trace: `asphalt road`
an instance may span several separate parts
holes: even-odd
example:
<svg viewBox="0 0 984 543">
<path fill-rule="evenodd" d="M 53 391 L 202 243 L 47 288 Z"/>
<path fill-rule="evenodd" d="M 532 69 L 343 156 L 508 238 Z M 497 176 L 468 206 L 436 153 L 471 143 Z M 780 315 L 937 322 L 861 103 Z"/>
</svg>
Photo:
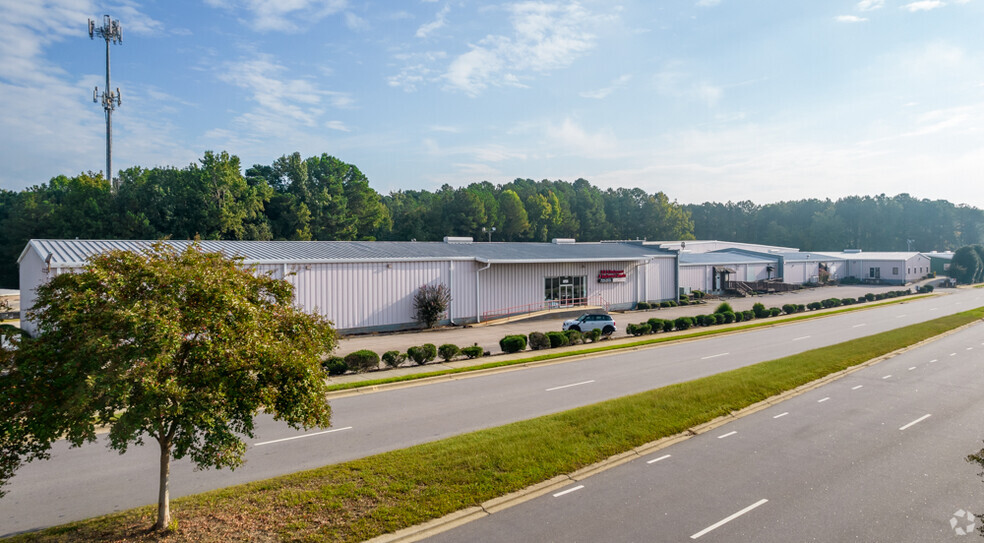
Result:
<svg viewBox="0 0 984 543">
<path fill-rule="evenodd" d="M 175 497 L 356 458 L 479 429 L 559 411 L 699 377 L 984 305 L 984 291 L 962 289 L 949 295 L 748 332 L 501 373 L 333 400 L 333 428 L 302 433 L 260 416 L 256 438 L 250 441 L 246 466 L 235 471 L 221 470 L 196 471 L 188 461 L 173 462 L 171 490 Z M 11 481 L 8 496 L 0 500 L 0 535 L 35 529 L 154 502 L 157 493 L 156 446 L 133 447 L 122 457 L 99 443 L 72 449 L 58 442 L 49 461 L 27 464 Z"/>
<path fill-rule="evenodd" d="M 979 469 L 963 459 L 983 446 L 980 416 L 984 409 L 984 325 L 979 325 L 862 370 L 837 381 L 642 458 L 572 484 L 563 489 L 428 539 L 430 543 L 473 541 L 605 542 L 706 541 L 761 543 L 799 541 L 875 542 L 974 541 L 977 535 L 961 538 L 949 521 L 958 511 L 983 513 L 984 486 L 977 474 Z M 981 521 L 963 515 L 955 528 L 980 527 Z"/>
</svg>

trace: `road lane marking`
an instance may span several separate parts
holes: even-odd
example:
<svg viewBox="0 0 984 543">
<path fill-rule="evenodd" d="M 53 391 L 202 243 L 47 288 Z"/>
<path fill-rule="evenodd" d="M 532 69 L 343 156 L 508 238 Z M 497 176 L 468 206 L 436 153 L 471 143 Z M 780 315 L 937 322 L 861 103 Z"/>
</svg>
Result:
<svg viewBox="0 0 984 543">
<path fill-rule="evenodd" d="M 645 463 L 649 464 L 652 464 L 671 457 L 669 453 L 658 458 L 650 460 Z"/>
<path fill-rule="evenodd" d="M 903 315 L 899 315 L 894 318 L 898 318 L 896 319 L 901 318 L 902 318 L 906 316 L 905 314 L 901 314 Z"/>
<path fill-rule="evenodd" d="M 863 385 L 858 385 L 854 387 L 852 387 L 852 390 L 857 390 L 863 387 Z"/>
<path fill-rule="evenodd" d="M 852 326 L 852 328 L 856 328 L 866 326 L 866 323 L 862 323 L 860 324 L 859 324 Z"/>
<path fill-rule="evenodd" d="M 934 311 L 938 310 L 938 308 L 930 308 L 929 311 Z"/>
<path fill-rule="evenodd" d="M 937 359 L 933 359 L 928 362 L 930 363 L 934 363 L 938 361 Z"/>
<path fill-rule="evenodd" d="M 916 366 L 912 366 L 914 367 L 909 367 L 908 370 L 909 371 L 915 370 L 916 368 Z"/>
<path fill-rule="evenodd" d="M 912 426 L 930 417 L 931 415 L 932 414 L 927 414 L 923 416 L 899 428 L 900 431 L 903 431 Z"/>
<path fill-rule="evenodd" d="M 719 439 L 725 438 L 735 434 L 738 432 L 736 431 L 732 431 L 730 432 L 716 437 Z"/>
<path fill-rule="evenodd" d="M 890 374 L 888 375 L 886 375 L 882 377 L 883 381 L 885 379 L 888 379 L 892 377 L 892 375 Z"/>
<path fill-rule="evenodd" d="M 767 499 L 763 499 L 737 512 L 698 532 L 689 537 L 692 539 L 697 539 L 702 536 L 745 514 L 766 503 L 770 500 Z"/>
<path fill-rule="evenodd" d="M 821 399 L 816 403 L 821 403 L 826 401 L 830 399 L 830 397 L 825 397 Z"/>
<path fill-rule="evenodd" d="M 810 338 L 812 336 L 806 335 L 808 336 L 803 336 L 791 339 L 793 340 L 791 341 L 797 341 Z"/>
<path fill-rule="evenodd" d="M 973 347 L 967 347 L 968 348 L 964 349 L 968 351 L 973 350 Z"/>
<path fill-rule="evenodd" d="M 287 441 L 310 437 L 331 433 L 352 429 L 350 425 L 349 427 L 345 427 L 318 432 L 306 434 L 285 438 L 263 442 L 253 444 L 254 447 Z"/>
<path fill-rule="evenodd" d="M 569 489 L 553 494 L 553 497 L 559 497 L 576 491 L 584 488 L 584 485 L 579 485 L 577 486 Z"/>
<path fill-rule="evenodd" d="M 784 412 L 782 413 L 772 417 L 775 419 L 785 416 L 789 414 L 789 412 Z"/>
<path fill-rule="evenodd" d="M 951 354 L 948 356 L 954 357 L 952 356 L 956 356 L 957 353 L 955 351 L 954 353 L 949 353 Z"/>
<path fill-rule="evenodd" d="M 701 360 L 705 360 L 719 357 L 727 355 L 731 353 L 726 352 L 724 353 L 723 353 L 702 357 Z"/>
<path fill-rule="evenodd" d="M 586 381 L 570 384 L 544 389 L 548 392 L 550 391 L 554 391 L 567 388 L 589 384 L 596 382 L 594 379 Z"/>
</svg>

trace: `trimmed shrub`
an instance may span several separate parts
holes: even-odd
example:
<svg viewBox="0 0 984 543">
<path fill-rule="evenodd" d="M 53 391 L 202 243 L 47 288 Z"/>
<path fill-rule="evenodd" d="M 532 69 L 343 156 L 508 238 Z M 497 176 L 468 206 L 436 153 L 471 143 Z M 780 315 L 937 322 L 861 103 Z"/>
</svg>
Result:
<svg viewBox="0 0 984 543">
<path fill-rule="evenodd" d="M 599 341 L 602 336 L 601 330 L 596 328 L 584 334 L 583 337 L 588 338 L 593 342 Z"/>
<path fill-rule="evenodd" d="M 691 317 L 679 317 L 673 321 L 674 328 L 677 330 L 686 330 L 690 328 L 694 323 L 694 319 Z"/>
<path fill-rule="evenodd" d="M 679 301 L 681 304 L 682 306 L 683 302 L 689 302 L 690 300 L 689 296 L 685 294 L 681 294 L 679 297 Z"/>
<path fill-rule="evenodd" d="M 742 322 L 744 319 L 744 312 L 740 311 L 738 311 L 733 313 L 734 322 Z"/>
<path fill-rule="evenodd" d="M 531 332 L 528 337 L 528 344 L 531 350 L 536 350 L 547 349 L 551 347 L 550 341 L 544 333 L 540 332 Z"/>
<path fill-rule="evenodd" d="M 808 310 L 814 311 L 822 308 L 823 307 L 821 303 L 819 302 L 810 302 L 807 306 Z"/>
<path fill-rule="evenodd" d="M 875 294 L 871 293 L 868 293 L 864 295 L 865 299 L 870 302 L 871 301 L 875 300 Z"/>
<path fill-rule="evenodd" d="M 569 341 L 566 334 L 563 332 L 556 331 L 546 332 L 546 337 L 548 338 L 551 348 L 555 348 L 564 346 L 569 345 Z"/>
<path fill-rule="evenodd" d="M 646 323 L 642 323 L 638 324 L 629 324 L 626 328 L 626 332 L 634 336 L 639 336 L 644 335 L 649 333 L 652 328 L 650 324 Z"/>
<path fill-rule="evenodd" d="M 651 318 L 647 320 L 647 324 L 649 324 L 651 328 L 651 333 L 657 333 L 663 330 L 663 326 L 664 320 L 657 318 Z"/>
<path fill-rule="evenodd" d="M 407 349 L 407 355 L 415 364 L 420 365 L 426 364 L 427 361 L 426 352 L 422 347 L 418 346 L 412 346 Z"/>
<path fill-rule="evenodd" d="M 782 307 L 782 312 L 788 315 L 792 314 L 798 311 L 796 305 L 792 304 L 784 304 Z"/>
<path fill-rule="evenodd" d="M 681 300 L 676 304 L 670 306 L 673 307 L 678 305 L 681 306 L 686 306 L 690 304 L 689 300 L 688 300 L 681 298 Z"/>
<path fill-rule="evenodd" d="M 736 321 L 736 314 L 732 311 L 725 312 L 719 313 L 723 318 L 725 324 L 729 324 Z"/>
<path fill-rule="evenodd" d="M 829 298 L 820 302 L 824 308 L 828 308 L 837 307 L 841 305 L 841 301 L 836 298 Z"/>
<path fill-rule="evenodd" d="M 769 309 L 769 316 L 773 317 L 778 316 L 782 314 L 782 310 L 777 307 L 773 307 Z"/>
<path fill-rule="evenodd" d="M 567 336 L 569 344 L 572 345 L 580 344 L 584 343 L 584 339 L 582 333 L 577 330 L 568 330 L 563 332 Z"/>
<path fill-rule="evenodd" d="M 930 293 L 934 291 L 934 286 L 929 284 L 919 287 L 918 293 L 919 292 L 926 293 Z"/>
<path fill-rule="evenodd" d="M 797 312 L 802 312 L 806 311 L 806 306 L 803 304 L 798 304 L 797 307 Z"/>
<path fill-rule="evenodd" d="M 764 318 L 769 316 L 769 312 L 767 308 L 765 308 L 764 304 L 760 303 L 755 303 L 752 308 L 752 311 L 755 318 Z"/>
<path fill-rule="evenodd" d="M 457 345 L 451 344 L 443 344 L 438 348 L 438 352 L 441 358 L 446 362 L 451 361 L 461 353 L 461 349 Z"/>
<path fill-rule="evenodd" d="M 327 371 L 330 376 L 342 375 L 348 371 L 348 367 L 343 358 L 336 356 L 332 356 L 322 363 L 322 367 Z"/>
<path fill-rule="evenodd" d="M 662 324 L 662 330 L 665 332 L 669 332 L 674 330 L 675 322 L 672 320 L 664 320 Z"/>
<path fill-rule="evenodd" d="M 734 311 L 731 305 L 726 302 L 721 302 L 717 307 L 714 312 L 717 313 L 733 312 Z"/>
<path fill-rule="evenodd" d="M 852 296 L 852 298 L 847 298 L 841 299 L 841 304 L 844 305 L 849 305 L 854 304 L 855 300 Z"/>
<path fill-rule="evenodd" d="M 363 373 L 369 371 L 378 369 L 380 358 L 374 351 L 368 350 L 359 350 L 345 356 L 344 360 L 347 366 L 358 373 Z"/>
<path fill-rule="evenodd" d="M 647 310 L 651 308 L 651 307 L 650 303 L 646 302 L 638 302 L 636 305 L 636 309 L 641 310 Z"/>
<path fill-rule="evenodd" d="M 673 307 L 677 307 L 677 305 L 678 305 L 676 301 L 671 300 L 669 301 L 668 302 L 668 307 L 672 308 Z"/>
<path fill-rule="evenodd" d="M 513 353 L 525 350 L 527 344 L 527 340 L 526 336 L 520 335 L 507 335 L 500 340 L 499 344 L 502 351 L 506 353 Z"/>
<path fill-rule="evenodd" d="M 862 296 L 857 298 L 856 303 L 865 303 L 868 301 L 866 297 Z"/>
<path fill-rule="evenodd" d="M 386 351 L 382 356 L 382 360 L 386 366 L 391 368 L 395 368 L 399 366 L 407 359 L 407 355 L 398 351 Z"/>
<path fill-rule="evenodd" d="M 723 324 L 726 322 L 731 322 L 726 319 L 725 313 L 721 312 L 723 313 L 714 313 L 712 317 L 716 320 L 714 324 L 719 324 L 717 325 Z M 732 315 L 732 320 L 733 318 L 733 313 Z"/>
<path fill-rule="evenodd" d="M 424 351 L 425 355 L 425 361 L 430 362 L 437 358 L 438 352 L 437 347 L 433 344 L 427 343 L 421 346 Z"/>
<path fill-rule="evenodd" d="M 697 290 L 693 290 L 691 294 L 692 296 L 696 298 L 701 299 L 705 297 L 705 293 L 703 291 Z"/>
<path fill-rule="evenodd" d="M 468 359 L 473 359 L 481 357 L 484 353 L 482 347 L 477 345 L 462 348 L 461 351 Z"/>
<path fill-rule="evenodd" d="M 744 311 L 743 312 L 743 321 L 750 321 L 756 318 L 755 312 L 752 310 L 746 310 Z"/>
</svg>

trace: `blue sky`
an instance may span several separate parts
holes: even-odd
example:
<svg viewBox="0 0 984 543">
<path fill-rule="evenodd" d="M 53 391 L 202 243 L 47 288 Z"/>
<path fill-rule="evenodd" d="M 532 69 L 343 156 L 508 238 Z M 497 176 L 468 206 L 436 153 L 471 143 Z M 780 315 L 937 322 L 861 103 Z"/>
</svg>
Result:
<svg viewBox="0 0 984 543">
<path fill-rule="evenodd" d="M 580 176 L 603 188 L 624 186 L 664 192 L 680 203 L 749 199 L 761 203 L 790 199 L 902 192 L 984 207 L 984 51 L 981 0 L 908 0 L 800 1 L 778 0 L 437 1 L 309 0 L 0 0 L 0 161 L 0 188 L 18 190 L 53 177 L 104 168 L 104 116 L 91 99 L 93 86 L 104 87 L 104 42 L 87 37 L 87 19 L 110 14 L 124 25 L 123 45 L 112 45 L 113 86 L 121 89 L 123 103 L 114 115 L 114 168 L 190 164 L 208 150 L 228 150 L 249 167 L 298 150 L 304 157 L 325 152 L 357 165 L 380 193 L 520 178 L 576 180 Z"/>
</svg>

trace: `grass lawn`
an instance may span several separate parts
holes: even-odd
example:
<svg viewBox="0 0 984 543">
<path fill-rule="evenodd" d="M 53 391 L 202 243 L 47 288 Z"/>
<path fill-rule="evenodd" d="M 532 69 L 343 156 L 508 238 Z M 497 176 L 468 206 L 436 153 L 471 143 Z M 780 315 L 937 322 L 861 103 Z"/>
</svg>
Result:
<svg viewBox="0 0 984 543">
<path fill-rule="evenodd" d="M 814 380 L 983 318 L 984 308 L 974 310 L 630 396 L 335 465 L 173 500 L 171 509 L 179 528 L 165 537 L 146 531 L 154 522 L 155 507 L 145 507 L 14 537 L 13 541 L 198 541 L 276 541 L 281 540 L 354 542 L 415 525 L 576 470 L 660 438 L 669 436 Z"/>
</svg>

